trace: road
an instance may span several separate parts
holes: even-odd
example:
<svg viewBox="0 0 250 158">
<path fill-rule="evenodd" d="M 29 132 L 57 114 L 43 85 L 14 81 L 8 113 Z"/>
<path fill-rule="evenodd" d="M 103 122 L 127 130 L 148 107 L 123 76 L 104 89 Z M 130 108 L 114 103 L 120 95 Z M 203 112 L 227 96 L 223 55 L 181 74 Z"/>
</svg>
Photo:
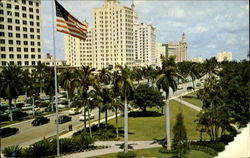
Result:
<svg viewBox="0 0 250 158">
<path fill-rule="evenodd" d="M 1 139 L 1 141 L 2 149 L 7 146 L 14 145 L 27 146 L 38 141 L 43 139 L 44 137 L 46 138 L 52 136 L 56 134 L 55 114 L 49 116 L 50 120 L 51 121 L 47 124 L 35 127 L 34 128 L 31 124 L 32 120 L 30 120 L 15 124 L 14 124 L 9 127 L 14 127 L 19 128 L 19 133 L 15 135 L 4 138 Z M 79 121 L 79 116 L 80 114 L 76 115 L 72 115 L 72 121 L 62 124 L 59 125 L 59 128 L 60 132 L 64 131 L 68 131 L 69 124 L 73 126 L 73 129 L 77 129 L 84 124 L 83 122 Z M 174 96 L 179 95 L 186 92 L 186 88 L 189 86 L 192 86 L 192 82 L 188 82 L 180 85 L 184 88 L 182 90 L 178 90 L 174 93 Z M 98 118 L 98 110 L 96 109 L 91 112 L 95 115 L 95 120 L 99 119 Z M 64 114 L 68 115 L 69 111 L 65 111 L 60 113 L 60 115 Z M 171 89 L 170 92 L 170 97 L 173 96 L 173 93 Z M 109 111 L 109 115 L 113 114 Z M 101 117 L 104 117 L 104 114 L 102 114 Z"/>
</svg>

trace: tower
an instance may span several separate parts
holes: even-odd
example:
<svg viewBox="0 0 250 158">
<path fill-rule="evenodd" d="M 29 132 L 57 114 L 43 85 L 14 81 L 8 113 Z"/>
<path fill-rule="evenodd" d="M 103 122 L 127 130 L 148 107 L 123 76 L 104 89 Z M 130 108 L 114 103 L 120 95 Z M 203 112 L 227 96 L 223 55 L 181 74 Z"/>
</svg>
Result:
<svg viewBox="0 0 250 158">
<path fill-rule="evenodd" d="M 184 32 L 183 31 L 182 38 L 182 43 L 186 43 L 186 37 Z"/>
</svg>

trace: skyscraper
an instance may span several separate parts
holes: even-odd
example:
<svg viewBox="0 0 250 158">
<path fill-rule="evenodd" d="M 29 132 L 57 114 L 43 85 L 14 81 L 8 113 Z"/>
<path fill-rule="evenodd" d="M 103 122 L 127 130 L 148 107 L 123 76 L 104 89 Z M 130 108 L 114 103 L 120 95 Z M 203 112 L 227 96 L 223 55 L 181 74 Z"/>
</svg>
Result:
<svg viewBox="0 0 250 158">
<path fill-rule="evenodd" d="M 41 14 L 40 12 L 41 8 L 41 4 L 40 0 L 4 0 L 6 1 L 1 1 L 0 6 L 0 63 L 0 67 L 5 65 L 6 67 L 7 63 L 12 64 L 16 64 L 20 66 L 32 66 L 36 65 L 38 61 L 40 61 L 42 55 L 41 30 Z"/>
</svg>

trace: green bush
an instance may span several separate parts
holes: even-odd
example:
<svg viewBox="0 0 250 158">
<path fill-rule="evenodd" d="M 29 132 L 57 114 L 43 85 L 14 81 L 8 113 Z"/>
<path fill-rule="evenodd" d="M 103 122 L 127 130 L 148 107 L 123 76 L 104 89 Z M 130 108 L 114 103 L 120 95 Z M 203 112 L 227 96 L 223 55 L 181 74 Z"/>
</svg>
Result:
<svg viewBox="0 0 250 158">
<path fill-rule="evenodd" d="M 60 151 L 63 153 L 68 153 L 73 151 L 74 147 L 73 146 L 73 142 L 71 138 L 62 138 L 64 139 L 60 139 Z"/>
<path fill-rule="evenodd" d="M 22 157 L 22 149 L 23 148 L 19 147 L 19 145 L 12 145 L 14 146 L 9 146 L 5 148 L 4 147 L 3 154 L 6 158 L 7 157 Z"/>
<path fill-rule="evenodd" d="M 18 111 L 14 112 L 13 113 L 13 119 L 15 120 L 19 120 L 23 117 L 29 116 L 28 115 L 28 114 L 24 112 Z"/>
<path fill-rule="evenodd" d="M 72 141 L 73 141 L 73 149 L 76 150 L 81 150 L 89 148 L 90 146 L 94 144 L 94 140 L 93 138 L 89 136 L 80 135 L 75 137 L 74 137 Z"/>
<path fill-rule="evenodd" d="M 10 121 L 10 117 L 7 115 L 0 115 L 0 122 L 9 121 Z"/>
<path fill-rule="evenodd" d="M 213 149 L 219 152 L 223 151 L 225 148 L 225 144 L 222 142 L 218 142 L 220 143 L 216 143 L 213 147 Z"/>
<path fill-rule="evenodd" d="M 160 148 L 159 151 L 160 153 L 169 154 L 173 154 L 174 152 L 175 151 L 169 150 L 166 148 Z"/>
<path fill-rule="evenodd" d="M 224 144 L 228 144 L 230 142 L 234 140 L 234 136 L 230 135 L 223 135 L 220 137 L 220 141 L 224 143 Z"/>
<path fill-rule="evenodd" d="M 201 151 L 207 153 L 212 156 L 217 156 L 217 151 L 215 151 L 215 150 L 211 148 L 206 146 L 196 145 L 191 145 L 190 148 L 192 150 L 196 150 Z"/>
<path fill-rule="evenodd" d="M 40 141 L 33 144 L 31 144 L 33 145 L 29 147 L 29 153 L 28 157 L 33 157 L 40 158 L 45 157 L 51 155 L 52 155 L 55 153 L 53 152 L 57 150 L 52 148 L 54 147 L 52 146 L 55 146 L 51 144 L 53 143 L 46 139 L 41 141 Z"/>
<path fill-rule="evenodd" d="M 117 158 L 132 158 L 136 157 L 136 153 L 131 151 L 126 152 L 128 153 L 121 152 L 117 154 Z"/>
</svg>

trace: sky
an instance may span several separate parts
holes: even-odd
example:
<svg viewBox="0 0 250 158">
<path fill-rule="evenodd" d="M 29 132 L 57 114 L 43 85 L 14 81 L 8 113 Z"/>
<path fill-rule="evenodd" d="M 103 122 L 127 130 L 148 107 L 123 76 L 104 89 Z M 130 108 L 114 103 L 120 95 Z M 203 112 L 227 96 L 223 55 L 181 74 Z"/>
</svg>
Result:
<svg viewBox="0 0 250 158">
<path fill-rule="evenodd" d="M 156 28 L 156 42 L 162 43 L 182 41 L 181 40 L 182 33 L 185 32 L 188 45 L 188 58 L 191 59 L 197 57 L 210 58 L 223 51 L 232 52 L 233 60 L 242 60 L 247 58 L 247 53 L 249 50 L 249 0 L 220 0 L 205 1 L 203 0 L 174 0 L 171 1 L 167 0 L 134 0 L 135 8 L 140 22 L 151 24 Z M 68 11 L 79 20 L 82 21 L 86 20 L 92 28 L 92 12 L 93 8 L 98 8 L 102 6 L 105 0 L 56 0 Z M 42 0 L 42 20 L 43 42 L 44 54 L 49 53 L 53 54 L 53 29 L 54 31 L 52 20 L 52 0 Z M 55 32 L 55 39 L 56 59 L 64 59 L 64 38 L 63 33 Z M 131 6 L 132 0 L 117 0 L 122 5 L 127 6 Z"/>
</svg>

